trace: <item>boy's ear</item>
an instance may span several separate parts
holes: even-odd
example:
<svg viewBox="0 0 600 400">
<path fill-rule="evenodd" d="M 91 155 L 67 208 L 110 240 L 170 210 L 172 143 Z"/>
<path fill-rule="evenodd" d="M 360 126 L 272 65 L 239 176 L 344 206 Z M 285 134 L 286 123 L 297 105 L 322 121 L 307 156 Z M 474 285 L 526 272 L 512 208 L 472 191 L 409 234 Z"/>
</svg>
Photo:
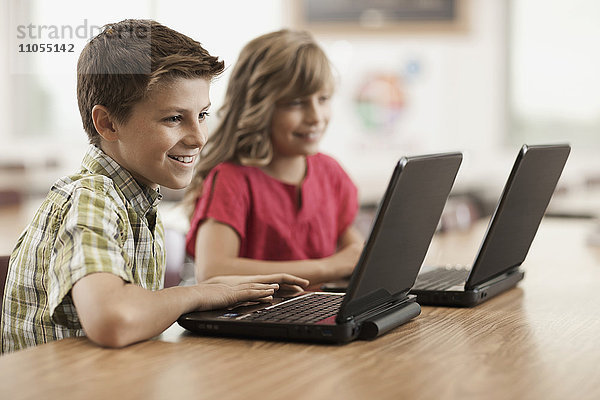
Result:
<svg viewBox="0 0 600 400">
<path fill-rule="evenodd" d="M 117 132 L 114 121 L 107 108 L 101 105 L 95 105 L 92 110 L 92 118 L 94 126 L 96 130 L 104 140 L 109 141 L 116 141 L 118 138 Z"/>
</svg>

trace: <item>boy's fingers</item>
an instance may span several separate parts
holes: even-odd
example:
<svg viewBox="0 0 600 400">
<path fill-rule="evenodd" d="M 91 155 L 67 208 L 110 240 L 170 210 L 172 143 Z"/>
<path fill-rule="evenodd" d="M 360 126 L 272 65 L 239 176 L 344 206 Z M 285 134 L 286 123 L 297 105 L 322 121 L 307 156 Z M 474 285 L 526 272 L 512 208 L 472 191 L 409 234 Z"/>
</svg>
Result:
<svg viewBox="0 0 600 400">
<path fill-rule="evenodd" d="M 247 293 L 248 295 L 252 295 L 256 296 L 265 293 L 269 295 L 272 294 L 280 288 L 279 284 L 274 284 L 252 283 L 246 283 L 238 286 L 237 290 L 241 292 Z"/>
<path fill-rule="evenodd" d="M 280 280 L 278 282 L 280 283 L 299 286 L 302 287 L 308 287 L 310 282 L 306 279 L 301 278 L 293 275 L 287 274 L 281 274 Z"/>
<path fill-rule="evenodd" d="M 285 284 L 281 284 L 280 287 L 279 292 L 286 292 L 290 293 L 299 292 L 303 292 L 304 290 L 304 288 L 300 286 L 296 285 Z"/>
<path fill-rule="evenodd" d="M 258 284 L 253 284 L 252 286 L 240 290 L 240 299 L 237 301 L 245 301 L 249 300 L 263 302 L 273 302 L 273 295 L 278 288 L 274 288 L 273 285 L 262 285 L 261 287 L 257 287 Z M 266 288 L 263 286 L 267 286 Z"/>
<path fill-rule="evenodd" d="M 256 301 L 260 302 L 269 303 L 273 301 L 273 296 L 267 296 L 263 297 L 255 299 Z"/>
<path fill-rule="evenodd" d="M 309 281 L 305 279 L 289 274 L 285 273 L 278 273 L 280 274 L 262 275 L 256 276 L 257 281 L 264 283 L 273 282 L 292 285 L 296 285 L 302 287 L 308 287 Z"/>
<path fill-rule="evenodd" d="M 241 289 L 278 289 L 280 285 L 278 284 L 280 283 L 266 282 L 258 282 L 254 280 L 253 280 L 249 282 L 240 283 L 236 286 Z"/>
</svg>

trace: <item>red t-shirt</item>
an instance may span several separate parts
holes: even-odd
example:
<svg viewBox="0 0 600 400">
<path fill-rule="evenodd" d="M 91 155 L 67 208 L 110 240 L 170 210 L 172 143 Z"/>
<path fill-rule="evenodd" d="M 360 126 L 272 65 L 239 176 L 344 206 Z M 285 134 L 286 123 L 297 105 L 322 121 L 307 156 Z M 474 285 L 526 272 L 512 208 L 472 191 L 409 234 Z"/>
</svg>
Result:
<svg viewBox="0 0 600 400">
<path fill-rule="evenodd" d="M 239 234 L 240 242 L 239 257 L 261 260 L 284 261 L 323 258 L 335 253 L 339 237 L 350 227 L 358 211 L 357 189 L 340 165 L 331 157 L 319 153 L 307 158 L 307 169 L 305 178 L 301 186 L 302 199 L 299 207 L 298 188 L 294 185 L 284 183 L 266 174 L 258 168 L 243 166 L 228 162 L 219 164 L 208 175 L 203 184 L 202 194 L 197 203 L 192 217 L 191 226 L 186 238 L 186 251 L 194 257 L 197 231 L 203 221 L 210 218 L 230 226 Z"/>
</svg>

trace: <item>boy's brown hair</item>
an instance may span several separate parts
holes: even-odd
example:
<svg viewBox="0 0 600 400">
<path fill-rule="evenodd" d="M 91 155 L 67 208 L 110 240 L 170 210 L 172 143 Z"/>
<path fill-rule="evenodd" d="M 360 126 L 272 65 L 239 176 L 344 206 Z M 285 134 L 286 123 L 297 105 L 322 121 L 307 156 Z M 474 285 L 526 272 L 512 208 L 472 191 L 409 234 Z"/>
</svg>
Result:
<svg viewBox="0 0 600 400">
<path fill-rule="evenodd" d="M 118 122 L 126 123 L 130 115 L 133 105 L 142 100 L 157 83 L 178 77 L 212 79 L 223 71 L 224 63 L 211 55 L 196 41 L 155 21 L 129 19 L 113 24 L 105 25 L 102 31 L 87 44 L 80 55 L 77 67 L 77 98 L 84 129 L 88 135 L 90 143 L 99 146 L 100 136 L 95 129 L 92 119 L 92 108 L 96 105 L 103 105 Z"/>
</svg>

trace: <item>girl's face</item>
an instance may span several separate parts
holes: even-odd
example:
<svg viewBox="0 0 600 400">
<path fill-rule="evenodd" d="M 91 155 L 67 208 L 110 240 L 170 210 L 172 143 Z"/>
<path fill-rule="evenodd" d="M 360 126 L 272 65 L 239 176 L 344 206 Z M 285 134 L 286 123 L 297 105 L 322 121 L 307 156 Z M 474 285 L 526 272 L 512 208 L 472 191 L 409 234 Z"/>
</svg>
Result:
<svg viewBox="0 0 600 400">
<path fill-rule="evenodd" d="M 331 113 L 330 100 L 331 95 L 329 91 L 322 90 L 308 96 L 276 103 L 271 122 L 271 138 L 275 155 L 287 157 L 312 155 L 318 152 L 318 144 L 323 136 L 329 122 Z"/>
</svg>

